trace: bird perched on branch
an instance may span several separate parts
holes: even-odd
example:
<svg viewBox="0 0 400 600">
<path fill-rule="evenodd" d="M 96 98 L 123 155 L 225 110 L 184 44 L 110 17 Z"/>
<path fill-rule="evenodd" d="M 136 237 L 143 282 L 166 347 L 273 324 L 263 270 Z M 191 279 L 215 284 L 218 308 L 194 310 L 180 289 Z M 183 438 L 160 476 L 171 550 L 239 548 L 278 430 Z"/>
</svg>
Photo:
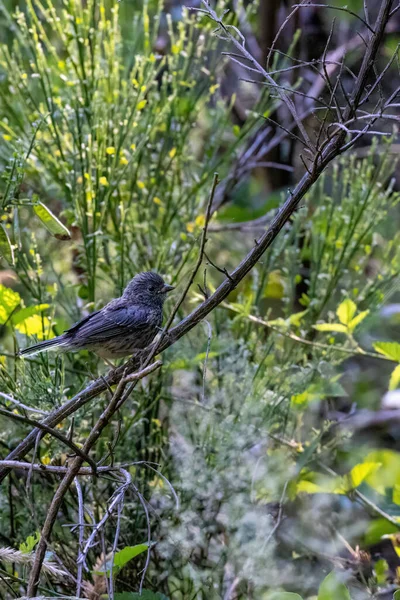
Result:
<svg viewBox="0 0 400 600">
<path fill-rule="evenodd" d="M 144 348 L 149 345 L 156 335 L 162 323 L 162 316 L 163 306 L 166 294 L 175 288 L 165 283 L 161 276 L 153 272 L 144 272 L 135 276 L 128 284 L 121 297 L 113 300 L 101 309 L 87 316 L 61 335 L 55 338 L 47 340 L 20 351 L 19 356 L 30 355 L 45 351 L 49 349 L 57 349 L 63 352 L 76 351 L 83 349 L 87 349 L 94 352 L 104 359 L 119 358 L 133 354 L 135 350 Z"/>
</svg>

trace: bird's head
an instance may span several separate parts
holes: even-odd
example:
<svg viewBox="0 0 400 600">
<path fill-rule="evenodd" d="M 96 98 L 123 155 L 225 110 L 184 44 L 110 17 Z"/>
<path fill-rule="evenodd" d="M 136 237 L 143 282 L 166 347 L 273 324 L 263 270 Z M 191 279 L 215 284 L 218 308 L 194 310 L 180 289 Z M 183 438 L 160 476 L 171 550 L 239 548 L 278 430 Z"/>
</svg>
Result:
<svg viewBox="0 0 400 600">
<path fill-rule="evenodd" d="M 124 290 L 123 297 L 133 304 L 143 304 L 151 306 L 162 306 L 166 298 L 166 294 L 174 289 L 174 287 L 165 283 L 162 277 L 156 273 L 152 272 L 144 272 L 138 274 L 132 279 Z"/>
</svg>

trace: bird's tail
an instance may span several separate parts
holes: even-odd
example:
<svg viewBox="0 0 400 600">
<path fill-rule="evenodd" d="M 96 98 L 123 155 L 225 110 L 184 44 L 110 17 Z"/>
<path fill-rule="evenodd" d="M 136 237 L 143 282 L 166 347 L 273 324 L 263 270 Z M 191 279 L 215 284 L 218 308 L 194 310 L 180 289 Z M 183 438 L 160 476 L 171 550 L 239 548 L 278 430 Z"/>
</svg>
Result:
<svg viewBox="0 0 400 600">
<path fill-rule="evenodd" d="M 18 356 L 24 356 L 37 354 L 47 350 L 62 346 L 65 340 L 63 335 L 41 342 L 25 349 L 19 351 Z"/>
</svg>

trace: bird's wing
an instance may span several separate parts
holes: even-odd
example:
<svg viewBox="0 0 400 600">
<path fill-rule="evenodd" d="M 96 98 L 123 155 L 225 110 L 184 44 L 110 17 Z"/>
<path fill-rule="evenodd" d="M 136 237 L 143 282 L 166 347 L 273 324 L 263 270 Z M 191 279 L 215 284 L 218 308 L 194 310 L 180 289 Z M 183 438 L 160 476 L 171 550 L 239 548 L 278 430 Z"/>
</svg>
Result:
<svg viewBox="0 0 400 600">
<path fill-rule="evenodd" d="M 111 303 L 101 310 L 93 313 L 75 325 L 65 333 L 68 336 L 73 336 L 74 340 L 81 341 L 86 344 L 94 344 L 120 336 L 125 336 L 137 332 L 138 334 L 149 326 L 150 311 L 146 308 L 132 305 L 128 306 L 118 303 L 113 304 Z"/>
</svg>

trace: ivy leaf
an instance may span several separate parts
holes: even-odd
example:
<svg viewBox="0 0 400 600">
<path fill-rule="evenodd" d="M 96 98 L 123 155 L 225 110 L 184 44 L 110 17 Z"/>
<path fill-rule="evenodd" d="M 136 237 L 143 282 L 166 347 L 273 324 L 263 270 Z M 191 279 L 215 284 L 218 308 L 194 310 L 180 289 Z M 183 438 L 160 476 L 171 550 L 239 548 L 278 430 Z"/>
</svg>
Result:
<svg viewBox="0 0 400 600">
<path fill-rule="evenodd" d="M 365 311 L 360 312 L 357 316 L 352 319 L 348 325 L 350 331 L 353 332 L 358 325 L 364 320 L 369 313 L 370 312 L 369 310 L 365 310 Z"/>
<path fill-rule="evenodd" d="M 336 313 L 338 317 L 340 322 L 344 325 L 349 325 L 355 314 L 357 309 L 356 305 L 351 299 L 346 299 L 341 303 L 337 309 Z"/>
<path fill-rule="evenodd" d="M 400 344 L 396 342 L 382 342 L 378 341 L 373 344 L 374 349 L 379 353 L 385 356 L 390 359 L 400 363 Z"/>
<path fill-rule="evenodd" d="M 9 264 L 14 265 L 14 255 L 13 248 L 10 241 L 8 234 L 4 226 L 2 224 L 0 227 L 0 258 L 5 258 Z"/>
<path fill-rule="evenodd" d="M 392 371 L 389 382 L 389 390 L 394 390 L 398 388 L 399 388 L 400 380 L 400 365 L 397 365 L 393 371 Z"/>
<path fill-rule="evenodd" d="M 321 324 L 313 325 L 313 328 L 319 331 L 347 333 L 348 330 L 346 326 L 342 324 L 336 323 L 323 323 Z"/>
<path fill-rule="evenodd" d="M 51 212 L 49 208 L 39 201 L 37 201 L 33 206 L 35 214 L 36 214 L 50 233 L 56 238 L 60 240 L 67 240 L 71 239 L 71 235 L 69 231 L 57 217 Z"/>
<path fill-rule="evenodd" d="M 319 588 L 318 595 L 318 600 L 351 600 L 349 592 L 347 588 L 338 578 L 335 572 L 333 570 L 322 582 Z"/>
</svg>

